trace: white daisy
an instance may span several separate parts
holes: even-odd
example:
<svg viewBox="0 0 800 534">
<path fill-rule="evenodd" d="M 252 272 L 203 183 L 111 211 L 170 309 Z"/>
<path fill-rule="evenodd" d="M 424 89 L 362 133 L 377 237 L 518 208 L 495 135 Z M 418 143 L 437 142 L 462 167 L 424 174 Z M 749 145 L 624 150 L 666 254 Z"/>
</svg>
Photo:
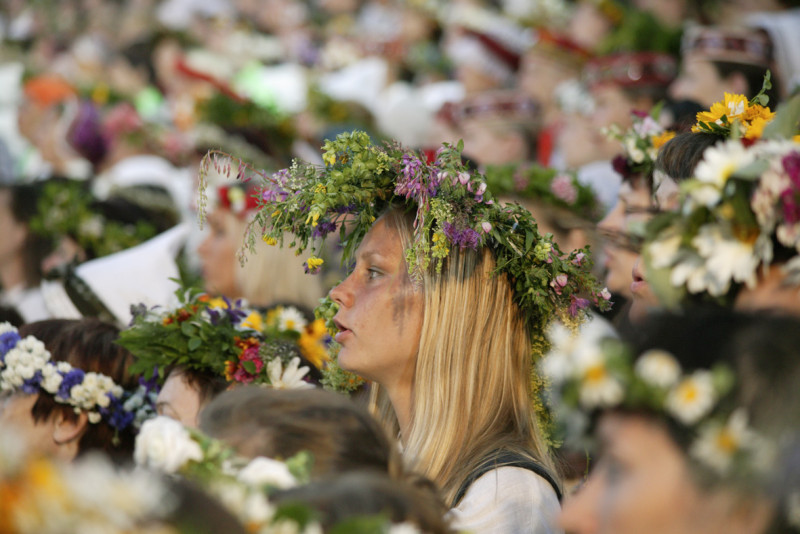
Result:
<svg viewBox="0 0 800 534">
<path fill-rule="evenodd" d="M 667 388 L 673 386 L 678 380 L 681 373 L 681 369 L 679 364 L 673 355 L 666 351 L 658 349 L 651 349 L 642 354 L 636 362 L 635 367 L 636 374 L 645 381 L 662 388 Z"/>
<path fill-rule="evenodd" d="M 676 261 L 681 242 L 681 235 L 675 234 L 661 239 L 655 240 L 648 244 L 647 247 L 652 266 L 657 269 L 671 267 Z"/>
<path fill-rule="evenodd" d="M 587 408 L 591 408 L 607 406 L 613 406 L 621 402 L 624 396 L 624 390 L 621 383 L 609 372 L 603 352 L 598 345 L 591 345 L 576 353 L 576 365 L 580 378 L 580 390 L 579 395 L 581 404 Z"/>
<path fill-rule="evenodd" d="M 665 405 L 669 413 L 681 422 L 687 425 L 692 425 L 710 412 L 716 400 L 711 373 L 707 371 L 696 371 L 690 376 L 685 378 L 672 389 L 667 397 Z"/>
<path fill-rule="evenodd" d="M 294 357 L 284 370 L 280 358 L 275 358 L 267 364 L 267 370 L 270 384 L 273 389 L 309 389 L 315 387 L 302 379 L 310 371 L 309 367 L 305 366 L 300 367 L 300 357 Z"/>
<path fill-rule="evenodd" d="M 291 306 L 281 307 L 278 318 L 280 330 L 285 331 L 292 330 L 301 333 L 307 324 L 306 320 L 302 313 L 296 308 Z"/>
<path fill-rule="evenodd" d="M 729 232 L 718 225 L 704 225 L 692 241 L 698 252 L 705 260 L 708 275 L 706 279 L 708 292 L 713 296 L 721 296 L 727 292 L 732 281 L 746 283 L 750 288 L 756 283 L 756 269 L 759 263 L 759 258 L 755 256 L 753 243 L 744 242 L 736 238 Z"/>
<path fill-rule="evenodd" d="M 702 160 L 695 169 L 695 176 L 700 186 L 691 192 L 691 198 L 698 203 L 710 207 L 715 205 L 719 202 L 722 189 L 732 174 L 737 170 L 753 162 L 755 158 L 755 152 L 746 149 L 739 140 L 730 140 L 706 149 Z"/>
<path fill-rule="evenodd" d="M 701 428 L 697 439 L 690 448 L 690 454 L 699 461 L 712 469 L 720 475 L 724 475 L 728 472 L 736 454 L 744 449 L 752 449 L 758 439 L 756 434 L 749 428 L 746 413 L 740 408 L 732 414 L 724 425 L 718 422 L 708 423 Z"/>
</svg>

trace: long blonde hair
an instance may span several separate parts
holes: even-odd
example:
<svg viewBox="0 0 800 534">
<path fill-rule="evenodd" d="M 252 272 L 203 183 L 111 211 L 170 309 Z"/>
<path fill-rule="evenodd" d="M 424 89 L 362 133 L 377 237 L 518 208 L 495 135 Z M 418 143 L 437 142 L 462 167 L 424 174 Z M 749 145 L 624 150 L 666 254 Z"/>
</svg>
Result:
<svg viewBox="0 0 800 534">
<path fill-rule="evenodd" d="M 512 451 L 538 462 L 557 476 L 552 459 L 542 437 L 533 407 L 531 339 L 519 307 L 513 301 L 513 290 L 506 276 L 492 274 L 496 263 L 489 249 L 475 251 L 452 249 L 440 273 L 426 272 L 422 279 L 425 308 L 412 394 L 412 420 L 409 433 L 403 436 L 405 458 L 409 468 L 435 481 L 440 487 L 447 501 L 452 500 L 460 485 L 475 468 L 498 450 Z M 373 390 L 371 404 L 374 413 L 396 436 L 398 424 L 386 393 L 378 386 Z M 387 222 L 398 230 L 404 250 L 411 240 L 412 224 L 408 217 L 397 209 L 386 213 Z"/>
</svg>

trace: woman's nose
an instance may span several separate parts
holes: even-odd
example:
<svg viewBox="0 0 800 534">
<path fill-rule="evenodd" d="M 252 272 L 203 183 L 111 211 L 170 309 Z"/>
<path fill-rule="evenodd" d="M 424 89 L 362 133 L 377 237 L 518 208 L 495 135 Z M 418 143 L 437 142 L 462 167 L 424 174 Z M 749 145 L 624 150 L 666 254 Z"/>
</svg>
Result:
<svg viewBox="0 0 800 534">
<path fill-rule="evenodd" d="M 350 287 L 350 282 L 352 275 L 351 275 L 330 290 L 329 295 L 332 300 L 341 306 L 348 307 L 352 306 L 353 298 L 352 291 Z"/>
</svg>

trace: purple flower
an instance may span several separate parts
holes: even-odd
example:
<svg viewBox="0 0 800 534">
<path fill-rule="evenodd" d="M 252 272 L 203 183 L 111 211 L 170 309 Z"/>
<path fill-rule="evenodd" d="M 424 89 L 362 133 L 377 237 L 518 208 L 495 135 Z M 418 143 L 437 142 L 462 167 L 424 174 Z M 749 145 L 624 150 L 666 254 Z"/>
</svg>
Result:
<svg viewBox="0 0 800 534">
<path fill-rule="evenodd" d="M 317 238 L 324 238 L 330 233 L 336 230 L 336 224 L 332 222 L 328 221 L 319 221 L 316 227 L 312 228 L 312 237 Z"/>
<path fill-rule="evenodd" d="M 785 171 L 796 189 L 800 189 L 800 152 L 794 151 L 783 158 L 782 163 Z"/>
<path fill-rule="evenodd" d="M 798 204 L 798 193 L 800 193 L 796 188 L 790 187 L 783 191 L 780 196 L 783 204 L 783 215 L 788 224 L 794 224 L 800 221 L 800 204 Z"/>
<path fill-rule="evenodd" d="M 633 172 L 629 165 L 627 159 L 623 155 L 619 154 L 612 161 L 612 166 L 615 171 L 625 179 L 629 179 L 633 174 Z"/>
<path fill-rule="evenodd" d="M 40 385 L 42 378 L 42 370 L 37 370 L 32 378 L 24 380 L 21 389 L 24 393 L 29 394 L 37 393 L 39 391 Z"/>
<path fill-rule="evenodd" d="M 590 303 L 588 299 L 580 298 L 570 295 L 570 302 L 569 311 L 570 315 L 574 317 L 578 315 L 580 309 L 584 309 L 588 307 Z"/>
<path fill-rule="evenodd" d="M 83 370 L 79 369 L 73 369 L 62 375 L 62 381 L 56 394 L 57 397 L 63 400 L 66 400 L 70 398 L 72 386 L 73 387 L 83 382 L 85 374 Z"/>
<path fill-rule="evenodd" d="M 351 204 L 343 206 L 340 206 L 333 209 L 334 213 L 341 214 L 351 213 L 351 212 L 355 211 L 356 205 L 351 203 Z"/>
<path fill-rule="evenodd" d="M 4 362 L 4 358 L 8 351 L 15 347 L 21 338 L 17 331 L 11 331 L 0 334 L 0 362 Z"/>
<path fill-rule="evenodd" d="M 265 189 L 262 194 L 262 200 L 266 203 L 272 203 L 281 202 L 285 201 L 289 194 L 288 192 L 280 190 Z"/>
<path fill-rule="evenodd" d="M 453 223 L 445 222 L 443 228 L 445 235 L 452 244 L 458 246 L 462 249 L 469 248 L 476 250 L 480 241 L 480 234 L 471 228 L 458 229 Z"/>
</svg>

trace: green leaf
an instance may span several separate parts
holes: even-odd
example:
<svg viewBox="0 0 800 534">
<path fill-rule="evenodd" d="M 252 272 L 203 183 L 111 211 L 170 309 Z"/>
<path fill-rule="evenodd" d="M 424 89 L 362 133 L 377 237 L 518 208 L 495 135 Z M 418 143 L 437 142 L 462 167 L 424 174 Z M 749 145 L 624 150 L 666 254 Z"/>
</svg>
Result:
<svg viewBox="0 0 800 534">
<path fill-rule="evenodd" d="M 775 118 L 765 126 L 762 137 L 764 139 L 789 139 L 798 133 L 800 118 L 800 92 L 777 108 Z"/>
<path fill-rule="evenodd" d="M 202 345 L 202 341 L 200 338 L 196 337 L 192 337 L 187 343 L 187 347 L 189 351 L 193 351 L 197 349 Z"/>
<path fill-rule="evenodd" d="M 187 321 L 181 323 L 181 331 L 185 336 L 190 337 L 194 337 L 197 331 L 196 327 Z"/>
<path fill-rule="evenodd" d="M 252 361 L 244 360 L 246 361 L 240 361 L 241 366 L 250 374 L 253 375 L 257 373 L 256 364 Z"/>
</svg>

